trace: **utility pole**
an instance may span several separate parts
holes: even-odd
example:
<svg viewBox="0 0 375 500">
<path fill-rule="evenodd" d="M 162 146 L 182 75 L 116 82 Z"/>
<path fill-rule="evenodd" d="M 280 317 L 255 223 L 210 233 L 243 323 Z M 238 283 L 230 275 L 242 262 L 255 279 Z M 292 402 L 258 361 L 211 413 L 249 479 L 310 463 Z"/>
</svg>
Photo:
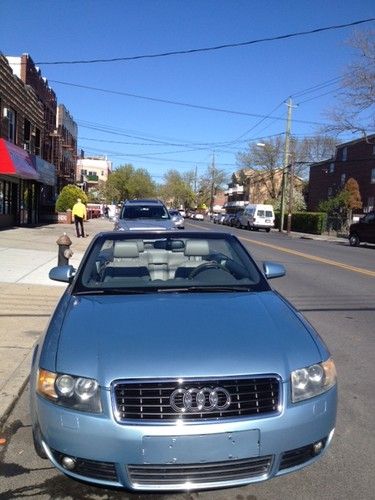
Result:
<svg viewBox="0 0 375 500">
<path fill-rule="evenodd" d="M 211 180 L 210 199 L 210 213 L 214 212 L 213 211 L 214 199 L 214 193 L 215 173 L 215 153 L 213 153 L 212 165 L 211 172 Z"/>
<path fill-rule="evenodd" d="M 194 179 L 194 202 L 197 207 L 197 165 L 195 166 Z"/>
<path fill-rule="evenodd" d="M 287 102 L 288 110 L 287 115 L 287 119 L 285 141 L 284 155 L 283 170 L 282 181 L 281 204 L 281 211 L 280 224 L 279 231 L 282 232 L 284 227 L 285 201 L 285 197 L 287 188 L 287 171 L 289 163 L 289 159 L 290 151 L 289 153 L 290 145 L 291 128 L 292 112 L 292 100 L 290 97 Z M 289 212 L 288 215 L 289 218 Z"/>
<path fill-rule="evenodd" d="M 288 207 L 287 228 L 287 234 L 289 235 L 291 231 L 292 212 L 293 206 L 293 199 L 294 177 L 294 163 L 292 160 L 288 168 L 289 170 L 289 194 Z"/>
</svg>

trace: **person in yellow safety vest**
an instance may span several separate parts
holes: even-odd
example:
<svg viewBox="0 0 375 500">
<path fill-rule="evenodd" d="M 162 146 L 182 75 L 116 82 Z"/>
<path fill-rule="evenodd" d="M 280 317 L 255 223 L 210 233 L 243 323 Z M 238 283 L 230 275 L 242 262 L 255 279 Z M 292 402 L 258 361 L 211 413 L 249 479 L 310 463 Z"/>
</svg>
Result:
<svg viewBox="0 0 375 500">
<path fill-rule="evenodd" d="M 83 221 L 88 219 L 87 218 L 87 214 L 86 207 L 82 202 L 80 198 L 78 198 L 76 203 L 74 205 L 72 210 L 72 214 L 74 218 L 75 225 L 77 237 L 85 237 L 84 230 Z"/>
</svg>

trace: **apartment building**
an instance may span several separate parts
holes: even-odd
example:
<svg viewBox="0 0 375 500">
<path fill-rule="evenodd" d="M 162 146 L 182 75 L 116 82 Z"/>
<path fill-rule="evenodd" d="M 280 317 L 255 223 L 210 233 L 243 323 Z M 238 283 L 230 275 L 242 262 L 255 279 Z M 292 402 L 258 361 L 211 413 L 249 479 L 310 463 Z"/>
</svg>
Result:
<svg viewBox="0 0 375 500">
<path fill-rule="evenodd" d="M 44 108 L 34 89 L 30 86 L 25 84 L 13 71 L 6 57 L 0 54 L 0 227 L 24 224 L 31 224 L 39 222 L 50 212 L 49 208 L 54 202 L 55 196 L 56 176 L 55 167 L 43 158 L 45 132 L 44 123 Z"/>
<path fill-rule="evenodd" d="M 358 183 L 363 205 L 362 211 L 365 213 L 375 209 L 375 134 L 362 138 L 358 139 L 338 145 L 334 157 L 314 164 L 310 167 L 310 171 L 308 193 L 308 209 L 312 211 L 317 211 L 320 201 L 325 201 L 334 196 L 343 189 L 346 182 L 349 178 L 354 178 Z"/>
<path fill-rule="evenodd" d="M 77 160 L 76 178 L 76 182 L 84 187 L 85 192 L 97 187 L 100 181 L 106 182 L 112 170 L 112 162 L 108 160 L 106 156 L 91 156 L 89 157 L 84 157 Z"/>
</svg>

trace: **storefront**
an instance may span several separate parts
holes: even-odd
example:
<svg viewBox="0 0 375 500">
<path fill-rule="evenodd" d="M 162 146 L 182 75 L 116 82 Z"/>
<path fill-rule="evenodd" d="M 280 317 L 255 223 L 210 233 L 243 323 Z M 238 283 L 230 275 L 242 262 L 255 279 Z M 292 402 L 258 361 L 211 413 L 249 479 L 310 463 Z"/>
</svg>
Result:
<svg viewBox="0 0 375 500">
<path fill-rule="evenodd" d="M 38 222 L 52 222 L 56 221 L 55 205 L 56 199 L 57 176 L 55 166 L 38 157 L 40 156 L 31 155 L 33 164 L 39 176 L 38 189 L 39 189 L 38 202 Z"/>
<path fill-rule="evenodd" d="M 56 183 L 55 168 L 49 164 L 49 171 L 53 170 L 53 174 L 49 173 L 43 172 L 47 168 L 44 161 L 39 158 L 40 161 L 33 160 L 31 156 L 26 151 L 3 139 L 0 139 L 0 228 L 5 227 L 11 227 L 17 225 L 25 225 L 36 224 L 41 221 L 41 210 L 44 193 L 48 193 L 48 197 L 53 204 L 54 199 L 54 192 L 55 186 L 51 187 L 51 183 Z M 42 166 L 38 167 L 39 162 L 43 162 Z"/>
</svg>

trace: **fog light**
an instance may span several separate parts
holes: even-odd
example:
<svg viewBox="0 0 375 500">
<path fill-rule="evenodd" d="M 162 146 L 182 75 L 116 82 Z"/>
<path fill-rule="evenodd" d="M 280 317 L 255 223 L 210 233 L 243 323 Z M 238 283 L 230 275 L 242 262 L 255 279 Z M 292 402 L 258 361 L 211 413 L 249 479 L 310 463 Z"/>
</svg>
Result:
<svg viewBox="0 0 375 500">
<path fill-rule="evenodd" d="M 315 455 L 319 454 L 322 451 L 323 447 L 323 443 L 324 442 L 320 441 L 313 444 L 313 450 Z"/>
<path fill-rule="evenodd" d="M 75 468 L 76 464 L 75 458 L 74 460 L 73 458 L 66 456 L 65 455 L 62 459 L 62 466 L 68 470 L 72 470 Z"/>
</svg>

